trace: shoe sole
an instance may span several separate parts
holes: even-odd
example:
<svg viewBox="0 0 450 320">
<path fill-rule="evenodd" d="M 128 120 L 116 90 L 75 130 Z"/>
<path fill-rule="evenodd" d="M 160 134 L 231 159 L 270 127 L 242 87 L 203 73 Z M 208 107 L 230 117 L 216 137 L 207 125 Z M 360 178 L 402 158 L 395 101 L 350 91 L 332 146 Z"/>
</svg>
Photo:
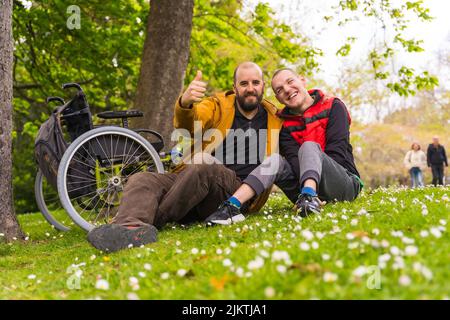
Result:
<svg viewBox="0 0 450 320">
<path fill-rule="evenodd" d="M 320 214 L 321 211 L 319 210 L 305 210 L 302 208 L 301 208 L 297 210 L 297 212 L 301 217 L 305 218 L 312 214 Z"/>
<path fill-rule="evenodd" d="M 231 218 L 229 218 L 225 220 L 212 220 L 208 222 L 208 224 L 212 224 L 227 225 L 231 225 L 231 224 L 240 222 L 245 220 L 245 216 L 243 214 L 240 214 L 236 215 Z"/>
<path fill-rule="evenodd" d="M 154 226 L 150 225 L 134 229 L 128 229 L 122 226 L 113 224 L 101 226 L 92 230 L 88 234 L 87 239 L 96 249 L 106 252 L 115 252 L 124 249 L 134 247 L 139 247 L 146 244 L 157 241 L 157 230 Z"/>
</svg>

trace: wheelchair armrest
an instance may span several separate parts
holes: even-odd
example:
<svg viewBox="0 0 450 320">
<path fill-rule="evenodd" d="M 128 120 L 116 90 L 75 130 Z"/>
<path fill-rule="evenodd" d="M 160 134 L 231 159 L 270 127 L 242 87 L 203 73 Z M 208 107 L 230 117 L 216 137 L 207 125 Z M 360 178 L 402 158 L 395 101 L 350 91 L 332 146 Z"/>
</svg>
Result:
<svg viewBox="0 0 450 320">
<path fill-rule="evenodd" d="M 124 111 L 108 111 L 102 112 L 97 114 L 98 117 L 104 119 L 120 119 L 138 117 L 142 117 L 144 113 L 138 110 L 126 110 Z"/>
</svg>

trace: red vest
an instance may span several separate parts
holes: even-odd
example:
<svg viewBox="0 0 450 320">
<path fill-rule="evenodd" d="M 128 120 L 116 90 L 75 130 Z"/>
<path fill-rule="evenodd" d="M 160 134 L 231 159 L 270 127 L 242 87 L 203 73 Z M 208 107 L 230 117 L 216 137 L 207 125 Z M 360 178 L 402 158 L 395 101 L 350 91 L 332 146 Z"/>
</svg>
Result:
<svg viewBox="0 0 450 320">
<path fill-rule="evenodd" d="M 286 109 L 283 109 L 280 115 L 284 120 L 283 127 L 286 128 L 293 138 L 301 145 L 306 141 L 312 141 L 320 144 L 322 151 L 325 151 L 326 141 L 326 130 L 329 118 L 329 114 L 335 97 L 325 97 L 322 91 L 315 89 L 307 92 L 311 95 L 317 94 L 321 97 L 319 101 L 305 111 L 303 115 L 289 115 L 283 112 Z M 351 123 L 351 119 L 347 110 L 349 124 Z"/>
</svg>

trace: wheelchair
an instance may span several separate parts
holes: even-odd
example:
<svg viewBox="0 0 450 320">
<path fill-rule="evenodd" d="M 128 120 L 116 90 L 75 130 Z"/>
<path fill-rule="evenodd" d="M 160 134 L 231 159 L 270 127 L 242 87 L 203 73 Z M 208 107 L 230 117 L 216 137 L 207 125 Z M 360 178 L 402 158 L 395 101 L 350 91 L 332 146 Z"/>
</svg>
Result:
<svg viewBox="0 0 450 320">
<path fill-rule="evenodd" d="M 99 225 L 111 222 L 116 213 L 124 187 L 132 174 L 139 172 L 152 172 L 163 173 L 170 165 L 170 156 L 161 159 L 159 152 L 164 148 L 164 142 L 162 136 L 153 130 L 145 129 L 128 129 L 128 118 L 142 117 L 143 113 L 137 110 L 117 111 L 107 111 L 99 113 L 95 116 L 106 121 L 121 119 L 121 125 L 93 125 L 92 116 L 86 97 L 80 85 L 76 83 L 63 84 L 63 89 L 76 88 L 78 93 L 67 103 L 60 97 L 49 97 L 46 103 L 59 102 L 61 126 L 64 130 L 64 139 L 68 144 L 59 163 L 56 178 L 56 183 L 46 178 L 42 168 L 38 170 L 35 181 L 35 198 L 40 211 L 46 220 L 58 230 L 65 231 L 70 229 L 65 223 L 59 221 L 54 217 L 57 211 L 64 209 L 76 225 L 87 231 Z"/>
</svg>

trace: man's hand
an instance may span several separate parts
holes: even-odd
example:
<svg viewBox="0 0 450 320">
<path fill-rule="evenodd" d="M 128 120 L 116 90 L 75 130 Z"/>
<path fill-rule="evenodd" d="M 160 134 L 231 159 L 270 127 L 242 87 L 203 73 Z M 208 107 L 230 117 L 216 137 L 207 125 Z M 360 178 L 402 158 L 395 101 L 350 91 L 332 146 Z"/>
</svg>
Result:
<svg viewBox="0 0 450 320">
<path fill-rule="evenodd" d="M 200 102 L 205 95 L 206 88 L 207 84 L 206 83 L 202 81 L 202 72 L 199 70 L 193 81 L 191 82 L 186 90 L 183 94 L 181 98 L 181 106 L 186 108 L 193 104 L 195 102 Z"/>
</svg>

